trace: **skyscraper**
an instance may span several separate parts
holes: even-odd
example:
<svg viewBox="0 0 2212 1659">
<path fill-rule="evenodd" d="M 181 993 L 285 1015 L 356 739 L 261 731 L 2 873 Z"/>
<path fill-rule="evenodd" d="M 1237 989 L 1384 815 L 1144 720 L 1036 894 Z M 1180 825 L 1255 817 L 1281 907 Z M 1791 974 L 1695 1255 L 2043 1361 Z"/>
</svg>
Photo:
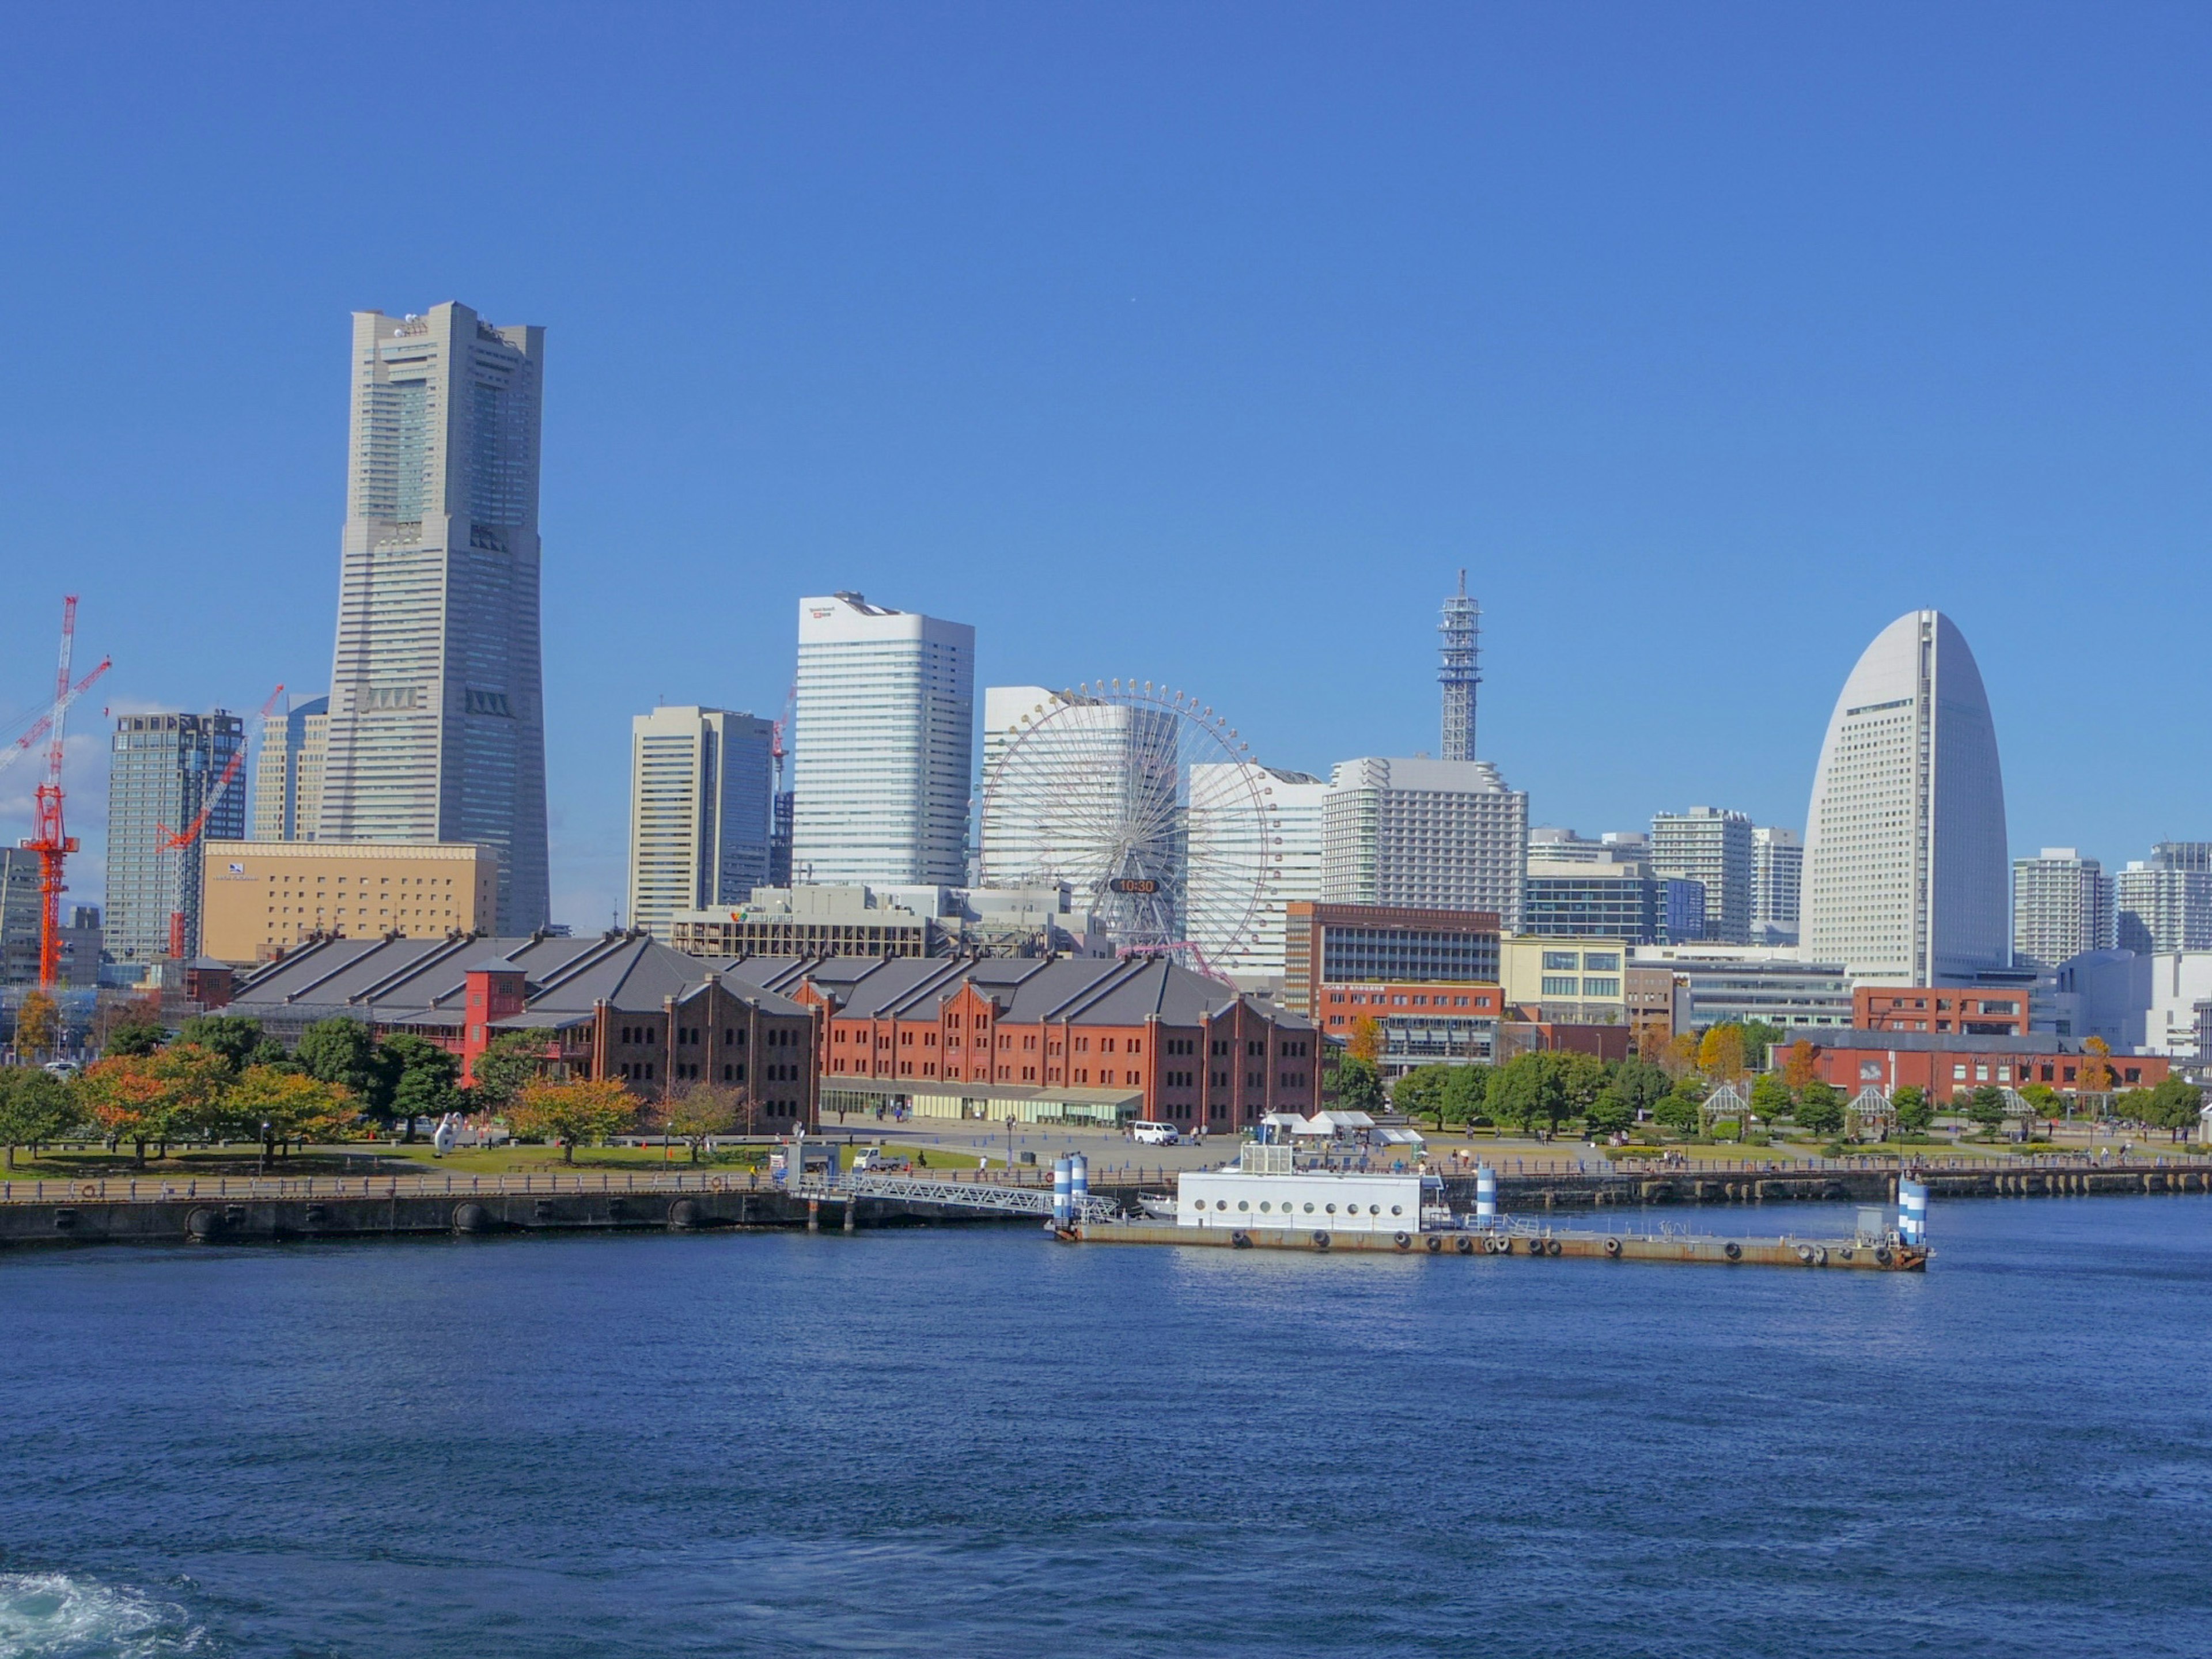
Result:
<svg viewBox="0 0 2212 1659">
<path fill-rule="evenodd" d="M 1841 965 L 1857 978 L 1917 987 L 1944 982 L 2007 964 L 2010 929 L 2004 799 L 1997 744 L 1984 688 L 1972 652 L 1955 624 L 1936 611 L 1919 611 L 1897 619 L 1872 641 L 1845 681 L 1824 738 L 1807 817 L 1802 941 L 1806 960 Z"/>
<path fill-rule="evenodd" d="M 2073 848 L 2045 848 L 2038 856 L 2013 861 L 2013 963 L 2017 968 L 2050 969 L 2085 951 L 2112 948 L 2115 941 L 2114 887 L 2097 860 L 2085 858 Z"/>
<path fill-rule="evenodd" d="M 773 724 L 747 714 L 692 706 L 663 707 L 634 718 L 629 896 L 629 921 L 666 942 L 676 912 L 744 903 L 755 887 L 769 884 Z"/>
<path fill-rule="evenodd" d="M 447 302 L 418 317 L 355 313 L 347 514 L 319 839 L 340 842 L 478 842 L 498 852 L 500 922 L 512 933 L 530 933 L 548 921 L 548 869 L 539 618 L 538 477 L 544 330 L 532 326 L 491 327 L 465 306 Z"/>
<path fill-rule="evenodd" d="M 1651 830 L 1650 860 L 1653 873 L 1659 878 L 1692 880 L 1703 884 L 1705 897 L 1705 939 L 1727 943 L 1745 943 L 1750 939 L 1753 864 L 1753 826 L 1747 814 L 1699 805 L 1685 813 L 1654 815 Z"/>
<path fill-rule="evenodd" d="M 870 605 L 856 592 L 799 600 L 798 663 L 793 735 L 793 878 L 798 882 L 959 885 L 966 879 L 966 840 L 974 754 L 974 629 L 969 626 Z"/>
<path fill-rule="evenodd" d="M 319 833 L 322 793 L 322 776 L 327 757 L 328 698 L 309 701 L 263 719 L 261 744 L 256 763 L 252 815 L 252 839 L 258 842 L 314 841 Z"/>
<path fill-rule="evenodd" d="M 2202 842 L 2163 842 L 2154 845 L 2150 860 L 2130 862 L 2114 879 L 2117 945 L 2141 954 L 2212 948 L 2212 844 Z"/>
<path fill-rule="evenodd" d="M 1753 830 L 1750 935 L 1753 943 L 1765 945 L 1794 945 L 1800 938 L 1803 854 L 1802 842 L 1795 831 L 1782 827 L 1759 826 Z"/>
<path fill-rule="evenodd" d="M 1190 767 L 1187 937 L 1205 952 L 1208 966 L 1219 974 L 1255 978 L 1279 976 L 1285 970 L 1286 904 L 1295 901 L 1318 901 L 1322 895 L 1328 783 L 1309 775 L 1249 763 L 1206 763 Z M 1231 774 L 1245 773 L 1261 787 L 1268 805 L 1264 818 L 1256 820 L 1243 804 L 1248 793 Z M 1266 871 L 1258 916 L 1243 925 L 1255 863 Z M 1258 836 L 1273 845 L 1250 850 L 1243 843 Z"/>
<path fill-rule="evenodd" d="M 1508 788 L 1494 767 L 1486 762 L 1367 757 L 1340 763 L 1334 769 L 1325 806 L 1323 898 L 1328 902 L 1494 912 L 1508 932 L 1518 928 L 1522 911 L 1527 830 L 1527 795 Z"/>
<path fill-rule="evenodd" d="M 1480 621 L 1480 605 L 1466 593 L 1466 571 L 1461 569 L 1457 592 L 1445 602 L 1439 629 L 1442 639 L 1439 678 L 1442 687 L 1441 757 L 1447 761 L 1476 760 L 1477 691 L 1480 678 L 1479 665 Z"/>
<path fill-rule="evenodd" d="M 244 722 L 236 715 L 220 709 L 208 714 L 170 713 L 118 716 L 111 742 L 105 920 L 106 948 L 118 961 L 143 963 L 172 955 L 172 918 L 183 917 L 182 960 L 198 954 L 202 842 L 243 839 L 247 818 L 247 792 L 239 778 L 216 795 L 215 787 L 246 741 Z M 200 838 L 183 852 L 164 847 L 170 835 L 188 832 L 212 797 L 212 806 Z"/>
</svg>

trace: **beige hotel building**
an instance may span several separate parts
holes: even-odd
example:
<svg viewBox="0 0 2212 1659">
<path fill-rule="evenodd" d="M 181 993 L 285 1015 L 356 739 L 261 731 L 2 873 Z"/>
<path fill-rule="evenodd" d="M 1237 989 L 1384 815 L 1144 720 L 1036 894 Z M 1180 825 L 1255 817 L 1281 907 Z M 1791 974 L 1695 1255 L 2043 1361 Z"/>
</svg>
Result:
<svg viewBox="0 0 2212 1659">
<path fill-rule="evenodd" d="M 320 934 L 371 939 L 392 935 L 416 938 L 497 932 L 497 859 L 493 848 L 470 843 L 427 843 L 210 841 L 204 843 L 201 951 L 215 959 L 242 964 L 270 959 Z"/>
</svg>

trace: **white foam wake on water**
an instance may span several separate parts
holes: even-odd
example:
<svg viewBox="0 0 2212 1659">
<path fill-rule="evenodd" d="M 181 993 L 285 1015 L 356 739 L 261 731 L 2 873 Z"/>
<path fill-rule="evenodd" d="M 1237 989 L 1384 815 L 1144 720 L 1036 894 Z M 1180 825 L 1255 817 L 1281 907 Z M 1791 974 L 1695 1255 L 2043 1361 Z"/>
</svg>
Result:
<svg viewBox="0 0 2212 1659">
<path fill-rule="evenodd" d="M 0 1573 L 0 1659 L 156 1659 L 161 1656 L 205 1652 L 204 1632 L 191 1622 L 184 1608 L 135 1591 L 61 1573 Z"/>
</svg>

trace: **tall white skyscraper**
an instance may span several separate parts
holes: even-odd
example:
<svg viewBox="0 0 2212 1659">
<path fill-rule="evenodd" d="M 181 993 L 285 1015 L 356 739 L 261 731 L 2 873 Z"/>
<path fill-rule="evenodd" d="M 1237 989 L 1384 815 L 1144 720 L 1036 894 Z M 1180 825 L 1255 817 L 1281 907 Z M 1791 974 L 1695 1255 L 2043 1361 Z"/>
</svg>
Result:
<svg viewBox="0 0 2212 1659">
<path fill-rule="evenodd" d="M 1200 763 L 1190 768 L 1186 936 L 1203 951 L 1211 969 L 1241 979 L 1279 977 L 1285 970 L 1286 903 L 1295 900 L 1318 901 L 1322 896 L 1328 783 L 1308 775 L 1249 763 Z M 1258 915 L 1247 922 L 1255 865 L 1265 872 Z M 1256 784 L 1267 805 L 1263 817 L 1256 820 L 1249 807 L 1252 786 Z"/>
<path fill-rule="evenodd" d="M 1759 826 L 1753 829 L 1750 934 L 1752 942 L 1763 945 L 1796 944 L 1800 937 L 1803 845 L 1796 831 L 1782 827 Z"/>
<path fill-rule="evenodd" d="M 543 328 L 489 326 L 466 307 L 447 302 L 418 317 L 355 313 L 347 512 L 319 839 L 340 842 L 478 842 L 497 849 L 501 925 L 512 933 L 532 932 L 550 920 L 539 619 L 538 482 Z"/>
<path fill-rule="evenodd" d="M 1744 813 L 1699 805 L 1681 813 L 1662 813 L 1653 817 L 1650 846 L 1650 864 L 1656 877 L 1700 882 L 1705 893 L 1705 939 L 1741 944 L 1751 939 L 1754 836 L 1752 821 Z"/>
<path fill-rule="evenodd" d="M 769 884 L 773 723 L 744 713 L 677 705 L 634 717 L 629 900 L 630 923 L 666 940 L 676 912 L 743 903 L 755 887 Z"/>
<path fill-rule="evenodd" d="M 329 703 L 327 697 L 306 702 L 263 719 L 261 743 L 256 763 L 252 813 L 252 840 L 267 842 L 316 840 L 319 832 L 324 769 L 326 762 Z"/>
<path fill-rule="evenodd" d="M 1908 612 L 1883 630 L 1860 657 L 1835 704 L 1823 743 L 1808 811 L 1802 944 L 1807 961 L 1842 965 L 1855 977 L 1894 984 L 1930 986 L 2007 964 L 2010 933 L 2006 824 L 1998 750 L 1986 694 L 1972 652 L 1955 624 L 1936 611 Z"/>
<path fill-rule="evenodd" d="M 2085 951 L 2111 948 L 2115 941 L 2114 884 L 2097 860 L 2086 858 L 2073 848 L 2045 848 L 2038 856 L 2013 861 L 2013 961 L 2014 967 L 2049 969 Z"/>
<path fill-rule="evenodd" d="M 1037 686 L 988 687 L 984 694 L 983 790 L 991 809 L 982 825 L 979 873 L 986 887 L 1018 888 L 1067 882 L 1081 895 L 1116 874 L 1125 828 L 1155 814 L 1171 815 L 1177 803 L 1176 716 L 1166 709 L 1064 693 Z M 1005 758 L 1018 744 L 1024 752 L 1019 766 L 1009 774 Z"/>
<path fill-rule="evenodd" d="M 1340 763 L 1334 769 L 1325 806 L 1323 899 L 1328 902 L 1494 911 L 1508 932 L 1518 928 L 1522 910 L 1527 829 L 1527 795 L 1508 788 L 1494 767 L 1486 762 L 1367 757 Z"/>
<path fill-rule="evenodd" d="M 797 882 L 961 885 L 966 879 L 966 840 L 974 757 L 974 629 L 969 626 L 870 605 L 857 592 L 799 600 L 798 664 L 793 735 L 793 878 Z"/>
</svg>

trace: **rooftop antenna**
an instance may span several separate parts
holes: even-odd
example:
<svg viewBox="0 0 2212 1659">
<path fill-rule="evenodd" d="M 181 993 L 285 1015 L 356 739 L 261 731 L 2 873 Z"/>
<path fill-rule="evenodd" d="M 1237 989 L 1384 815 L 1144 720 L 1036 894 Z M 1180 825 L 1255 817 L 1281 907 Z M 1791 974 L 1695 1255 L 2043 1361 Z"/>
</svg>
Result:
<svg viewBox="0 0 2212 1659">
<path fill-rule="evenodd" d="M 1476 733 L 1477 689 L 1481 678 L 1479 667 L 1480 620 L 1480 605 L 1467 594 L 1465 568 L 1460 569 L 1457 591 L 1443 605 L 1439 631 L 1442 637 L 1439 681 L 1442 686 L 1442 757 L 1447 761 L 1470 761 L 1477 758 Z"/>
</svg>

